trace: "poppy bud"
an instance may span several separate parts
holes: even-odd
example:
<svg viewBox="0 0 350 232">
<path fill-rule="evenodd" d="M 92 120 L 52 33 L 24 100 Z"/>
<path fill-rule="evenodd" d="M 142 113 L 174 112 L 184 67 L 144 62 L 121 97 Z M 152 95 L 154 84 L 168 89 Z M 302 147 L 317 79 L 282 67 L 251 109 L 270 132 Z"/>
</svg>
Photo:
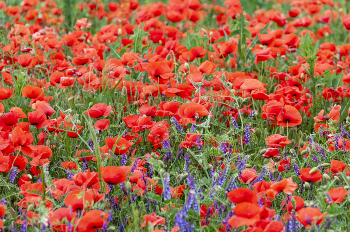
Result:
<svg viewBox="0 0 350 232">
<path fill-rule="evenodd" d="M 213 33 L 214 32 L 210 31 L 209 36 L 212 37 Z"/>
<path fill-rule="evenodd" d="M 293 138 L 291 141 L 291 144 L 294 144 L 295 142 L 295 140 Z"/>
<path fill-rule="evenodd" d="M 330 179 L 331 181 L 331 179 L 328 174 L 324 173 L 323 176 L 325 179 L 329 181 Z"/>
<path fill-rule="evenodd" d="M 305 181 L 304 186 L 306 189 L 310 189 L 310 185 L 307 181 L 306 183 Z"/>
<path fill-rule="evenodd" d="M 154 227 L 151 222 L 148 222 L 147 225 L 147 231 L 151 232 L 154 231 Z"/>
<path fill-rule="evenodd" d="M 159 171 L 160 174 L 163 174 L 165 171 L 162 167 Z"/>
<path fill-rule="evenodd" d="M 300 143 L 300 147 L 304 147 L 305 144 L 304 141 L 301 141 Z"/>
<path fill-rule="evenodd" d="M 294 197 L 292 197 L 291 200 L 292 205 L 295 210 L 297 207 L 296 201 Z"/>
<path fill-rule="evenodd" d="M 121 28 L 118 28 L 118 36 L 122 36 L 122 32 Z"/>
<path fill-rule="evenodd" d="M 261 149 L 263 150 L 260 150 L 259 154 L 262 155 L 266 153 L 266 149 Z"/>
<path fill-rule="evenodd" d="M 350 121 L 350 117 L 348 115 L 346 118 L 347 123 L 348 122 Z"/>
<path fill-rule="evenodd" d="M 188 175 L 188 173 L 183 173 L 185 174 L 181 174 L 183 178 L 186 178 Z"/>
<path fill-rule="evenodd" d="M 169 53 L 166 57 L 167 62 L 168 61 L 171 60 L 171 55 Z"/>
<path fill-rule="evenodd" d="M 152 107 L 154 100 L 151 96 L 151 93 L 149 99 L 149 105 L 151 105 Z"/>
<path fill-rule="evenodd" d="M 163 169 L 164 165 L 163 161 L 159 160 L 158 159 L 158 164 L 161 169 L 162 167 Z"/>
<path fill-rule="evenodd" d="M 330 164 L 329 163 L 325 163 L 320 166 L 325 167 L 330 166 Z"/>
<path fill-rule="evenodd" d="M 209 163 L 208 168 L 209 170 L 213 170 L 213 166 L 210 164 Z"/>
<path fill-rule="evenodd" d="M 318 169 L 318 167 L 316 167 L 312 168 L 309 172 L 309 174 L 311 174 L 317 171 Z"/>
<path fill-rule="evenodd" d="M 27 208 L 27 211 L 31 211 L 34 207 L 34 205 L 33 204 L 29 204 Z"/>
<path fill-rule="evenodd" d="M 336 181 L 340 181 L 340 179 L 336 176 L 334 176 L 334 180 Z"/>
<path fill-rule="evenodd" d="M 126 182 L 125 183 L 125 188 L 129 193 L 132 189 L 132 187 L 130 182 L 128 181 Z"/>
<path fill-rule="evenodd" d="M 252 167 L 250 164 L 245 164 L 246 169 L 247 168 Z"/>
<path fill-rule="evenodd" d="M 185 69 L 188 70 L 190 69 L 190 67 L 188 63 L 186 62 L 184 65 Z"/>
<path fill-rule="evenodd" d="M 216 180 L 220 175 L 216 172 L 213 174 L 213 176 Z"/>
<path fill-rule="evenodd" d="M 122 93 L 125 97 L 127 94 L 127 90 L 126 86 L 123 86 L 122 91 Z"/>
<path fill-rule="evenodd" d="M 308 150 L 303 150 L 301 153 L 301 155 L 306 155 L 308 152 Z"/>
<path fill-rule="evenodd" d="M 304 73 L 302 73 L 300 77 L 302 81 L 304 78 Z"/>
<path fill-rule="evenodd" d="M 95 104 L 93 102 L 89 102 L 89 108 L 93 105 Z M 64 122 L 63 121 L 63 123 L 64 123 Z"/>
<path fill-rule="evenodd" d="M 311 94 L 307 93 L 306 92 L 306 97 L 309 98 L 311 98 Z"/>
</svg>

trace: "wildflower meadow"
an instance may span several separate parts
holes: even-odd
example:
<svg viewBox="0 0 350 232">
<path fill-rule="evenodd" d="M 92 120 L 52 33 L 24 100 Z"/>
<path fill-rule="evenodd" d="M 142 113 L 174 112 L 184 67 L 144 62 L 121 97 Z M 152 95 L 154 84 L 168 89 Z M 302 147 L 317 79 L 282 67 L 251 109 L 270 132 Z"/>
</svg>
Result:
<svg viewBox="0 0 350 232">
<path fill-rule="evenodd" d="M 350 231 L 350 0 L 65 0 L 6 0 L 0 3 L 0 232 L 96 232 L 132 232 L 136 231 L 157 232 L 239 232 Z"/>
</svg>

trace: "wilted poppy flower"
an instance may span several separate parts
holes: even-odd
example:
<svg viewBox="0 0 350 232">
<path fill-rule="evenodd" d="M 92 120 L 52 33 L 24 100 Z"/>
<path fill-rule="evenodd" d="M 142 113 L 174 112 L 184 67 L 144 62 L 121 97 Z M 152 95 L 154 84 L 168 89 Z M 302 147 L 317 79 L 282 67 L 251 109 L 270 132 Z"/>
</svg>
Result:
<svg viewBox="0 0 350 232">
<path fill-rule="evenodd" d="M 109 167 L 101 167 L 101 175 L 104 181 L 108 183 L 109 184 L 115 185 L 123 182 L 126 181 L 127 177 L 127 173 L 125 168 L 123 167 L 111 166 L 107 166 Z"/>
<path fill-rule="evenodd" d="M 347 191 L 342 187 L 338 187 L 340 188 L 334 188 L 329 190 L 327 193 L 328 194 L 326 198 L 325 196 L 325 200 L 330 204 L 336 203 L 340 203 L 344 201 L 345 197 L 348 195 L 349 191 Z"/>
<path fill-rule="evenodd" d="M 120 137 L 121 136 L 119 136 L 112 138 L 113 137 L 108 137 L 105 141 L 105 142 L 110 150 L 115 154 L 121 155 L 126 153 L 133 144 L 133 143 L 125 139 Z M 115 149 L 114 151 L 112 150 Z"/>
<path fill-rule="evenodd" d="M 314 224 L 318 225 L 322 223 L 324 220 L 324 216 L 327 215 L 327 212 L 323 213 L 320 210 L 316 208 L 306 207 L 308 208 L 303 208 L 299 210 L 295 216 L 296 219 L 308 229 L 312 228 L 312 227 Z"/>
<path fill-rule="evenodd" d="M 304 168 L 299 170 L 300 175 L 299 178 L 304 181 L 307 182 L 318 182 L 322 181 L 322 175 L 317 169 L 317 171 L 310 174 L 311 168 Z"/>
<path fill-rule="evenodd" d="M 228 199 L 232 202 L 236 204 L 238 204 L 244 202 L 254 203 L 258 203 L 258 199 L 255 193 L 251 190 L 247 188 L 238 188 L 233 190 L 228 193 Z"/>
<path fill-rule="evenodd" d="M 107 104 L 105 103 L 100 103 L 93 105 L 90 109 L 85 112 L 85 114 L 93 118 L 98 118 L 104 116 L 108 116 L 111 112 L 111 106 L 107 106 Z"/>
</svg>

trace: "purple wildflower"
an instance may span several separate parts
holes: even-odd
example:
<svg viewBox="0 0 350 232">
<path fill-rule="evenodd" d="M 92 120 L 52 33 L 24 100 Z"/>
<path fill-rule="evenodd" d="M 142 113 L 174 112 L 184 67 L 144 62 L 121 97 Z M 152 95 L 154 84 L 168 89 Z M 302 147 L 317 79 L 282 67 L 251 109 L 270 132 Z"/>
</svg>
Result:
<svg viewBox="0 0 350 232">
<path fill-rule="evenodd" d="M 176 127 L 178 131 L 182 131 L 182 127 L 181 126 L 175 117 L 172 117 L 171 120 L 174 124 Z"/>
<path fill-rule="evenodd" d="M 233 126 L 236 128 L 234 129 L 239 129 L 237 122 L 234 117 L 231 118 Z"/>
<path fill-rule="evenodd" d="M 246 144 L 249 144 L 250 142 L 251 137 L 249 132 L 250 132 L 249 124 L 246 124 L 244 132 L 244 140 Z"/>
<path fill-rule="evenodd" d="M 171 194 L 170 194 L 171 192 L 169 184 L 170 180 L 170 176 L 169 173 L 165 173 L 164 176 L 163 185 L 164 189 L 163 196 L 164 194 L 164 199 L 167 200 L 171 199 Z"/>
<path fill-rule="evenodd" d="M 13 184 L 19 172 L 18 168 L 17 167 L 13 167 L 10 174 L 9 179 L 10 179 L 10 183 Z"/>
</svg>

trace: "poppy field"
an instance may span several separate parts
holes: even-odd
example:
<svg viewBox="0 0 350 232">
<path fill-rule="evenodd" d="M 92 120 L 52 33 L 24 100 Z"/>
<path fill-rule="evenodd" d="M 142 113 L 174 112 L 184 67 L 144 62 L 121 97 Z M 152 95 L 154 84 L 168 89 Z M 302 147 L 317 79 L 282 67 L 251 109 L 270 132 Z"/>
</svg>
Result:
<svg viewBox="0 0 350 232">
<path fill-rule="evenodd" d="M 63 232 L 126 231 L 169 232 L 214 231 L 277 232 L 312 231 L 349 231 L 350 211 L 350 1 L 344 0 L 139 0 L 6 0 L 0 2 L 0 231 L 59 231 Z"/>
</svg>

